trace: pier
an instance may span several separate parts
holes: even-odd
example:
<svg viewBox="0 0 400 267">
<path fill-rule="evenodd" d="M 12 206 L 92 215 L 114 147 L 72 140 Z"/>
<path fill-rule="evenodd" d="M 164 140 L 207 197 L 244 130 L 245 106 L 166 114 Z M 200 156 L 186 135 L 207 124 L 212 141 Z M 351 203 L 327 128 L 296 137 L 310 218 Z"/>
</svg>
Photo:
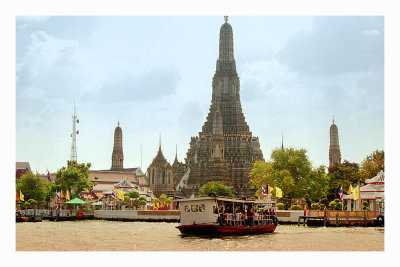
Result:
<svg viewBox="0 0 400 267">
<path fill-rule="evenodd" d="M 380 215 L 379 211 L 331 211 L 327 210 L 326 212 L 322 211 L 308 211 L 308 215 L 304 216 L 299 216 L 298 221 L 298 226 L 302 225 L 313 226 L 376 226 L 383 226 L 383 216 L 380 220 Z"/>
</svg>

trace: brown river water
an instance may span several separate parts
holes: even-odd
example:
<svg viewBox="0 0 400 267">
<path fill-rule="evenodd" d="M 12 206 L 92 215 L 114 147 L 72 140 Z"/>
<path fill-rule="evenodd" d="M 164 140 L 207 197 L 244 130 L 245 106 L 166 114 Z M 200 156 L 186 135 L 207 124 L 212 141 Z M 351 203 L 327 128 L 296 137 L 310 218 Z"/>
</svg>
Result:
<svg viewBox="0 0 400 267">
<path fill-rule="evenodd" d="M 273 234 L 206 238 L 196 237 L 183 237 L 175 227 L 179 223 L 137 222 L 121 222 L 93 220 L 94 221 L 76 221 L 54 222 L 45 221 L 34 223 L 16 223 L 16 251 L 23 251 L 384 251 L 384 228 L 378 227 L 327 228 L 321 227 L 317 228 L 289 225 L 279 225 Z"/>
</svg>

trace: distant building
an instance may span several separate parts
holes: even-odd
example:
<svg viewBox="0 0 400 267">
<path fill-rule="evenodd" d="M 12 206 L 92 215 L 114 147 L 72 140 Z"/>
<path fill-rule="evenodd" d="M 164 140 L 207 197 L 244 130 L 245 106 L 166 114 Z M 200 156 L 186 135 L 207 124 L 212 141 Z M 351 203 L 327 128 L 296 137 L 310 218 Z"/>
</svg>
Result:
<svg viewBox="0 0 400 267">
<path fill-rule="evenodd" d="M 375 177 L 365 180 L 365 185 L 360 187 L 360 191 L 359 198 L 361 200 L 353 200 L 353 194 L 347 195 L 343 195 L 343 199 L 347 202 L 347 210 L 362 210 L 362 204 L 364 201 L 368 201 L 368 206 L 371 211 L 377 211 L 381 208 L 384 208 L 384 180 L 385 174 L 384 176 L 384 171 L 380 171 Z"/>
<path fill-rule="evenodd" d="M 334 118 L 331 126 L 330 129 L 330 138 L 329 157 L 329 168 L 336 167 L 340 164 L 341 164 L 341 155 L 339 143 L 338 130 L 337 126 L 335 125 Z"/>
<path fill-rule="evenodd" d="M 122 137 L 122 130 L 118 120 L 118 125 L 115 129 L 114 134 L 114 145 L 112 155 L 112 163 L 111 170 L 120 171 L 124 169 L 123 166 L 123 162 L 124 158 L 123 154 Z"/>
<path fill-rule="evenodd" d="M 124 158 L 123 154 L 122 137 L 122 129 L 118 120 L 118 124 L 114 132 L 114 143 L 111 161 L 111 168 L 108 170 L 92 170 L 89 174 L 89 180 L 94 184 L 93 188 L 86 194 L 93 193 L 99 198 L 102 198 L 104 195 L 111 194 L 111 191 L 114 190 L 116 185 L 122 181 L 127 181 L 127 183 L 133 184 L 138 191 L 146 192 L 151 194 L 152 192 L 149 187 L 146 177 L 140 167 L 134 168 L 124 168 L 123 165 Z"/>
<path fill-rule="evenodd" d="M 18 179 L 22 177 L 25 174 L 29 172 L 31 172 L 31 168 L 29 162 L 16 162 L 16 179 Z"/>
<path fill-rule="evenodd" d="M 174 188 L 174 170 L 170 163 L 166 160 L 162 152 L 161 145 L 161 141 L 160 141 L 158 153 L 150 165 L 147 170 L 149 185 L 157 198 L 162 194 L 173 197 L 175 195 Z"/>
</svg>

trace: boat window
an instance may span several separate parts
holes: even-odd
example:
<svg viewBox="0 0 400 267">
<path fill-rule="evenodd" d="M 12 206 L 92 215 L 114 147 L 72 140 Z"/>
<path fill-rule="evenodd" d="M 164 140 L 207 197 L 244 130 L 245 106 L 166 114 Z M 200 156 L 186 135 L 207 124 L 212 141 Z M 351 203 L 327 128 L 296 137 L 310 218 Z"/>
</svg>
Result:
<svg viewBox="0 0 400 267">
<path fill-rule="evenodd" d="M 199 210 L 200 212 L 204 212 L 205 210 L 205 204 L 200 204 L 199 206 Z"/>
<path fill-rule="evenodd" d="M 190 207 L 187 205 L 185 205 L 185 212 L 190 212 Z"/>
<path fill-rule="evenodd" d="M 213 206 L 213 212 L 214 214 L 218 214 L 218 210 L 216 206 Z"/>
<path fill-rule="evenodd" d="M 191 205 L 191 211 L 194 212 L 198 212 L 198 205 Z"/>
</svg>

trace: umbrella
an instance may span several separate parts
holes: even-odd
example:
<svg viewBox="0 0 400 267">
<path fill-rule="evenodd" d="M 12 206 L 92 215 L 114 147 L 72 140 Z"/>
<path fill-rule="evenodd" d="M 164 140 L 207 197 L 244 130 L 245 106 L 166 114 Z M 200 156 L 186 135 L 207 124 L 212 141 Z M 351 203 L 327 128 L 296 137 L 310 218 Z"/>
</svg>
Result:
<svg viewBox="0 0 400 267">
<path fill-rule="evenodd" d="M 87 202 L 78 198 L 75 198 L 67 202 L 64 202 L 64 204 L 88 204 Z"/>
</svg>

